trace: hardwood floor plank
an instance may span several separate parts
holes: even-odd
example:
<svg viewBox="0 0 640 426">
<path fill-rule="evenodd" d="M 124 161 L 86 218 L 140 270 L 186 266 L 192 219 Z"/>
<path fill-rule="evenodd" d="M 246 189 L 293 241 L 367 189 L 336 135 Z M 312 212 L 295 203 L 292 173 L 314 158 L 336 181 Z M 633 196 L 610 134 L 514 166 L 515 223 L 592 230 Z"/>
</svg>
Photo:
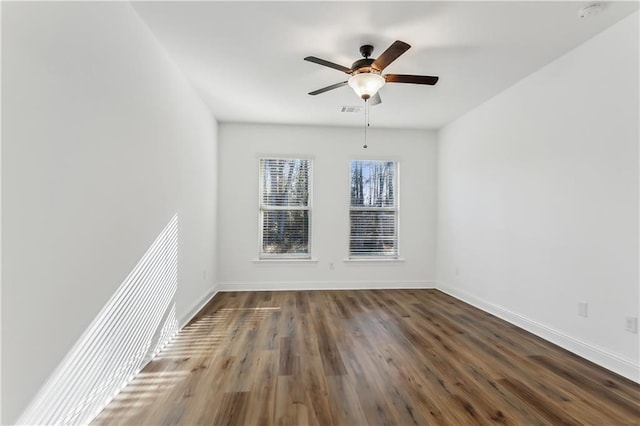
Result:
<svg viewBox="0 0 640 426">
<path fill-rule="evenodd" d="M 331 376 L 326 378 L 328 388 L 329 405 L 332 412 L 332 417 L 335 424 L 344 425 L 361 425 L 367 423 L 366 418 L 360 405 L 356 391 L 350 379 L 345 375 L 340 376 Z"/>
<path fill-rule="evenodd" d="M 291 338 L 287 336 L 283 336 L 280 340 L 281 340 L 279 354 L 279 375 L 284 376 L 292 375 L 294 373 L 293 369 L 296 356 L 291 342 Z"/>
<path fill-rule="evenodd" d="M 499 383 L 515 396 L 543 417 L 553 425 L 577 425 L 581 423 L 575 419 L 568 417 L 558 404 L 552 403 L 545 399 L 523 383 L 513 379 L 507 378 L 505 379 L 500 379 Z"/>
<path fill-rule="evenodd" d="M 621 396 L 614 393 L 609 386 L 603 385 L 593 380 L 589 376 L 579 375 L 572 371 L 565 366 L 557 363 L 545 356 L 531 356 L 530 358 L 534 360 L 546 368 L 557 376 L 580 388 L 581 391 L 587 392 L 593 397 L 597 397 L 598 400 L 604 400 L 609 403 L 601 409 L 606 410 L 610 403 L 617 409 L 611 411 L 611 416 L 615 415 L 619 415 L 621 421 L 624 417 L 628 420 L 640 420 L 640 407 L 638 404 L 638 393 L 634 401 Z M 587 398 L 590 400 L 595 398 Z"/>
<path fill-rule="evenodd" d="M 228 392 L 223 394 L 218 403 L 217 415 L 210 418 L 212 419 L 211 423 L 207 423 L 207 419 L 202 419 L 202 424 L 209 424 L 219 426 L 228 426 L 241 425 L 245 424 L 245 417 L 246 411 L 245 407 L 248 399 L 248 392 Z"/>
<path fill-rule="evenodd" d="M 252 385 L 250 396 L 247 402 L 245 423 L 258 426 L 266 426 L 272 424 L 275 414 L 275 408 L 278 376 L 274 368 L 278 355 L 276 351 L 266 350 L 262 350 L 258 358 L 255 369 L 256 371 Z"/>
<path fill-rule="evenodd" d="M 346 374 L 346 370 L 335 342 L 335 337 L 326 316 L 323 314 L 317 314 L 314 318 L 314 332 L 317 337 L 318 347 L 325 373 L 326 376 L 333 376 Z"/>
<path fill-rule="evenodd" d="M 350 290 L 340 291 L 227 292 L 217 294 L 142 372 L 132 381 L 92 423 L 99 425 L 346 425 L 465 425 L 469 424 L 540 425 L 631 425 L 640 423 L 640 386 L 608 371 L 474 307 L 435 290 Z"/>
</svg>

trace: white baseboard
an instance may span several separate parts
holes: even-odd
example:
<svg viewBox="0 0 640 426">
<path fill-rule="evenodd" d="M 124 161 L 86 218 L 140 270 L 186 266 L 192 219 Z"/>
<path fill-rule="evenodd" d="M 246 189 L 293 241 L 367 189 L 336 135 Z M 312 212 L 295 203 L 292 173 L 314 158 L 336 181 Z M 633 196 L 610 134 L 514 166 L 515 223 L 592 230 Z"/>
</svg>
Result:
<svg viewBox="0 0 640 426">
<path fill-rule="evenodd" d="M 610 370 L 635 382 L 640 383 L 640 365 L 632 360 L 621 357 L 595 345 L 579 340 L 560 331 L 497 305 L 493 304 L 462 290 L 451 287 L 442 282 L 438 282 L 436 288 L 444 293 L 463 301 L 519 327 L 605 368 Z"/>
<path fill-rule="evenodd" d="M 183 329 L 194 316 L 218 293 L 220 285 L 216 285 L 211 289 L 207 290 L 190 308 L 185 315 L 182 316 L 179 321 L 178 328 L 179 330 Z"/>
<path fill-rule="evenodd" d="M 435 281 L 295 281 L 293 282 L 224 282 L 218 283 L 218 291 L 275 291 L 298 290 L 353 290 L 376 289 L 428 289 L 435 288 Z"/>
</svg>

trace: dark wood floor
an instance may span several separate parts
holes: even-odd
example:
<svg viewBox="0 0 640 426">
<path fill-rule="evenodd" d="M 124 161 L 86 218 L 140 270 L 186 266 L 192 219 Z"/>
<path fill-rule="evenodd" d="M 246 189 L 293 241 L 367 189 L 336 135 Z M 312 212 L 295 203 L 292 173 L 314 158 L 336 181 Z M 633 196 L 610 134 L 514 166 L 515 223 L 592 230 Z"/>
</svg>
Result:
<svg viewBox="0 0 640 426">
<path fill-rule="evenodd" d="M 219 293 L 177 337 L 97 418 L 95 424 L 163 425 L 167 424 L 324 425 L 441 425 L 493 424 L 538 425 L 593 424 L 597 425 L 638 424 L 640 419 L 640 387 L 505 322 L 435 290 L 378 290 L 374 291 L 327 291 Z"/>
</svg>

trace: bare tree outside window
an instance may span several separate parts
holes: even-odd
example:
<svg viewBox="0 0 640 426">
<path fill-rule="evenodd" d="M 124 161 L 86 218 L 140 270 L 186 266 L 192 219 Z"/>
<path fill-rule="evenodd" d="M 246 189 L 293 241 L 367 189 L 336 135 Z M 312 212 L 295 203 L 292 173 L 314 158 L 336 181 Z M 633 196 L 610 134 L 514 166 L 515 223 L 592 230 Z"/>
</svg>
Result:
<svg viewBox="0 0 640 426">
<path fill-rule="evenodd" d="M 352 160 L 351 164 L 350 231 L 350 242 L 349 253 L 350 257 L 371 257 L 375 256 L 390 257 L 397 257 L 398 253 L 397 232 L 397 190 L 396 185 L 397 163 L 390 161 Z"/>
<path fill-rule="evenodd" d="M 309 241 L 310 229 L 310 213 L 309 196 L 311 165 L 310 160 L 299 159 L 261 158 L 260 163 L 260 208 L 261 240 L 260 251 L 261 257 L 308 257 L 310 253 Z"/>
</svg>

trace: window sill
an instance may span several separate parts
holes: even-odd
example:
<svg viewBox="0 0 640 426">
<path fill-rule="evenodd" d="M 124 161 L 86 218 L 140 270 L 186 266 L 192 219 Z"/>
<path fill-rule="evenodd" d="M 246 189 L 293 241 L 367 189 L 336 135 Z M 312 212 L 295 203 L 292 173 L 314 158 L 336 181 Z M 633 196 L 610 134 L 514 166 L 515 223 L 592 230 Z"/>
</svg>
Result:
<svg viewBox="0 0 640 426">
<path fill-rule="evenodd" d="M 382 257 L 378 258 L 349 258 L 342 260 L 346 263 L 401 263 L 405 262 L 405 258 L 385 258 Z"/>
<path fill-rule="evenodd" d="M 283 264 L 287 263 L 296 264 L 317 264 L 319 259 L 313 258 L 258 258 L 252 260 L 253 263 L 260 264 Z"/>
</svg>

